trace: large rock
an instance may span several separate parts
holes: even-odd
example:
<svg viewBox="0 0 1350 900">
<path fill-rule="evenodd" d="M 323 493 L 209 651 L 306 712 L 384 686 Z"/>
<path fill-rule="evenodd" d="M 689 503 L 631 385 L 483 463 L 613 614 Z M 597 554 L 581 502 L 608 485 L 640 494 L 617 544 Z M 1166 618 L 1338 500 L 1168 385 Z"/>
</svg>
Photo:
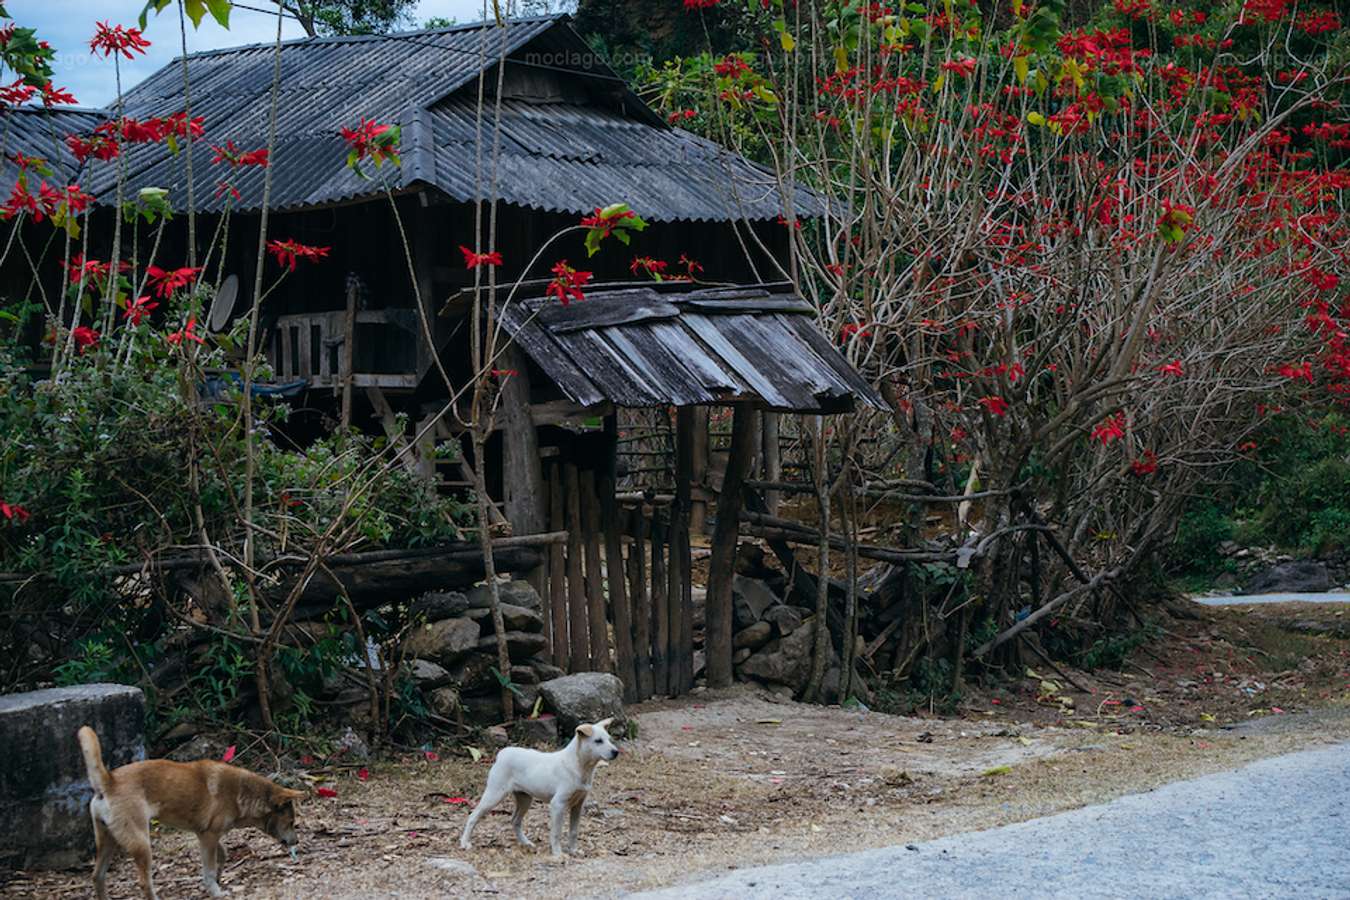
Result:
<svg viewBox="0 0 1350 900">
<path fill-rule="evenodd" d="M 513 744 L 551 748 L 558 744 L 558 720 L 553 715 L 543 715 L 538 718 L 517 718 L 509 730 L 510 739 Z"/>
<path fill-rule="evenodd" d="M 1295 592 L 1325 592 L 1331 590 L 1332 585 L 1329 573 L 1326 566 L 1323 562 L 1311 560 L 1297 560 L 1278 564 L 1254 577 L 1250 581 L 1241 593 L 1248 594 Z"/>
<path fill-rule="evenodd" d="M 623 720 L 622 683 L 618 677 L 605 673 L 579 673 L 543 682 L 539 687 L 545 709 L 557 715 L 560 740 L 570 740 L 577 726 L 613 717 L 617 726 Z M 616 728 L 612 733 L 621 734 Z"/>
<path fill-rule="evenodd" d="M 809 678 L 812 649 L 814 638 L 816 617 L 812 616 L 803 621 L 802 625 L 787 636 L 771 641 L 741 664 L 739 674 L 772 684 L 790 685 L 797 693 L 805 687 Z M 838 659 L 831 643 L 830 650 L 830 663 Z"/>
<path fill-rule="evenodd" d="M 498 583 L 499 602 L 539 611 L 542 607 L 541 599 L 532 585 L 524 581 L 512 581 Z M 470 608 L 484 609 L 491 608 L 491 591 L 489 585 L 481 584 L 471 589 L 466 593 Z"/>
<path fill-rule="evenodd" d="M 733 637 L 733 649 L 738 650 L 744 648 L 757 649 L 767 642 L 773 635 L 774 626 L 766 621 L 759 621 L 735 633 Z"/>
<path fill-rule="evenodd" d="M 441 666 L 428 660 L 418 659 L 411 659 L 404 663 L 403 669 L 418 686 L 427 689 L 439 687 L 449 683 L 452 679 L 451 673 Z"/>
<path fill-rule="evenodd" d="M 462 616 L 469 610 L 470 604 L 465 594 L 457 591 L 433 592 L 425 594 L 410 605 L 409 612 L 410 617 L 415 620 L 420 616 L 429 622 Z"/>
<path fill-rule="evenodd" d="M 790 634 L 800 626 L 803 620 L 803 613 L 797 608 L 781 604 L 772 607 L 763 614 L 763 620 L 773 624 L 780 636 L 785 636 Z"/>
<path fill-rule="evenodd" d="M 542 634 L 517 631 L 509 631 L 505 634 L 509 656 L 514 660 L 525 659 L 546 648 L 548 639 Z M 481 651 L 485 651 L 495 655 L 496 651 L 496 634 L 490 634 L 482 637 L 477 643 L 477 648 Z"/>
<path fill-rule="evenodd" d="M 500 607 L 504 623 L 508 631 L 542 631 L 544 626 L 542 615 L 533 609 L 503 602 Z M 490 608 L 476 608 L 469 611 L 468 617 L 478 621 L 484 634 L 495 633 Z"/>
<path fill-rule="evenodd" d="M 770 588 L 759 580 L 737 575 L 733 577 L 733 606 L 734 626 L 736 630 L 742 630 L 759 621 L 767 610 L 780 602 Z"/>
<path fill-rule="evenodd" d="M 145 758 L 145 701 L 141 690 L 123 685 L 95 684 L 0 696 L 0 836 L 0 868 L 64 868 L 78 865 L 91 856 L 94 848 L 92 827 L 87 808 L 92 793 L 75 733 L 83 724 L 92 727 L 100 738 L 105 765 L 110 769 Z"/>
<path fill-rule="evenodd" d="M 432 660 L 448 667 L 452 666 L 478 647 L 480 632 L 479 624 L 467 618 L 451 618 L 433 622 L 414 628 L 405 639 L 403 649 L 408 656 Z"/>
</svg>

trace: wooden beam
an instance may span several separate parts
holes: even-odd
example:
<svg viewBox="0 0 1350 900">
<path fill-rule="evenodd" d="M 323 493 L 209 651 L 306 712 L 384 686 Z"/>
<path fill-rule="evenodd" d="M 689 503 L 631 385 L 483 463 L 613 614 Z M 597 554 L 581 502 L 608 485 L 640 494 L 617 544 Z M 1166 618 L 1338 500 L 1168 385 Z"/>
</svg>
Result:
<svg viewBox="0 0 1350 900">
<path fill-rule="evenodd" d="M 575 464 L 568 463 L 563 466 L 564 486 L 564 503 L 568 534 L 566 566 L 567 570 L 570 661 L 572 672 L 587 671 L 589 658 L 588 627 L 585 585 L 582 568 L 583 546 L 579 476 Z"/>
<path fill-rule="evenodd" d="M 733 607 L 732 590 L 744 480 L 749 473 L 755 452 L 754 439 L 757 433 L 757 411 L 748 403 L 741 403 L 735 407 L 729 456 L 717 509 L 717 519 L 713 538 L 707 593 L 705 640 L 707 683 L 710 688 L 730 686 L 733 674 L 732 667 Z"/>
<path fill-rule="evenodd" d="M 396 457 L 412 475 L 420 475 L 415 455 L 398 423 L 397 417 L 380 388 L 368 386 L 365 390 L 377 417 L 380 419 L 387 438 L 395 448 Z"/>
<path fill-rule="evenodd" d="M 608 416 L 605 421 L 605 431 L 607 439 L 606 457 L 597 482 L 600 498 L 601 515 L 605 541 L 605 555 L 608 578 L 610 605 L 613 611 L 613 621 L 616 671 L 622 682 L 625 702 L 632 703 L 638 701 L 638 683 L 634 661 L 632 614 L 627 587 L 621 536 L 622 521 L 615 494 L 616 480 L 617 416 Z"/>
<path fill-rule="evenodd" d="M 668 526 L 661 518 L 659 512 L 654 512 L 652 519 L 651 544 L 652 643 L 651 660 L 653 675 L 653 689 L 655 694 L 668 695 L 673 693 L 670 674 L 671 646 L 668 588 L 665 557 L 667 546 Z"/>
<path fill-rule="evenodd" d="M 580 489 L 583 518 L 586 572 L 587 606 L 589 617 L 589 651 L 591 670 L 599 672 L 612 672 L 606 608 L 604 582 L 601 559 L 601 531 L 599 502 L 594 471 L 588 469 L 581 472 Z"/>
<path fill-rule="evenodd" d="M 651 641 L 652 608 L 650 586 L 646 576 L 646 562 L 645 558 L 648 530 L 648 520 L 641 505 L 630 513 L 632 541 L 629 553 L 630 596 L 634 609 L 634 662 L 637 680 L 637 695 L 639 702 L 652 696 Z"/>
<path fill-rule="evenodd" d="M 551 651 L 554 665 L 566 672 L 569 668 L 569 657 L 567 607 L 567 572 L 564 545 L 554 544 L 549 547 L 549 598 Z M 563 505 L 563 475 L 561 466 L 555 464 L 551 468 L 549 483 L 550 515 L 551 527 L 555 530 L 566 530 L 566 520 Z"/>
<path fill-rule="evenodd" d="M 545 526 L 547 494 L 544 484 L 537 432 L 529 412 L 530 392 L 527 360 L 519 350 L 512 345 L 503 354 L 503 365 L 519 373 L 502 379 L 500 408 L 503 440 L 503 497 L 506 517 L 510 521 L 514 535 L 541 532 Z M 525 578 L 543 596 L 545 572 L 542 568 L 536 572 L 527 573 Z"/>
<path fill-rule="evenodd" d="M 344 429 L 351 425 L 354 355 L 355 317 L 359 284 L 353 276 L 349 281 L 347 289 L 345 314 L 343 322 L 343 342 L 341 350 L 340 370 L 337 374 L 342 386 L 341 424 Z"/>
<path fill-rule="evenodd" d="M 669 563 L 670 591 L 670 604 L 672 612 L 672 638 L 676 660 L 676 693 L 684 694 L 693 688 L 692 598 L 690 542 L 690 515 L 693 468 L 695 421 L 694 408 L 682 407 L 677 410 L 675 481 L 676 496 L 672 509 L 672 523 L 670 537 L 671 558 Z"/>
</svg>

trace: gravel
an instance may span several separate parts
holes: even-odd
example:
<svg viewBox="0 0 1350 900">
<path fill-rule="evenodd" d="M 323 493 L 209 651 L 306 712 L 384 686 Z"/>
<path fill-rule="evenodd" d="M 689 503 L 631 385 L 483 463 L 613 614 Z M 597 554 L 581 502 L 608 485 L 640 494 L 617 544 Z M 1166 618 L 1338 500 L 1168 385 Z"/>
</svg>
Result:
<svg viewBox="0 0 1350 900">
<path fill-rule="evenodd" d="M 1170 784 L 1151 792 L 1000 828 L 805 862 L 741 870 L 725 876 L 631 896 L 656 900 L 715 898 L 885 898 L 903 895 L 937 897 L 1208 898 L 1268 897 L 1350 898 L 1350 743 L 1267 759 L 1230 772 Z"/>
</svg>

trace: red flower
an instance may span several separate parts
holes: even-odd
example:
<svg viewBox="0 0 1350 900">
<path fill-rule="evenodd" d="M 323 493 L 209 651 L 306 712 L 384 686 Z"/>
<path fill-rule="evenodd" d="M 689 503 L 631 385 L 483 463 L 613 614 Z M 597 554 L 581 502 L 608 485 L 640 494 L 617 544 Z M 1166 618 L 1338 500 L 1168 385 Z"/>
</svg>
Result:
<svg viewBox="0 0 1350 900">
<path fill-rule="evenodd" d="M 519 371 L 515 369 L 492 369 L 490 373 L 492 377 L 503 380 L 510 377 L 519 375 Z"/>
<path fill-rule="evenodd" d="M 267 243 L 267 251 L 273 255 L 279 265 L 288 267 L 291 272 L 295 272 L 298 259 L 302 258 L 315 263 L 327 256 L 331 248 L 305 245 L 292 240 L 272 240 Z"/>
<path fill-rule="evenodd" d="M 95 347 L 99 341 L 100 333 L 87 326 L 79 326 L 73 329 L 71 333 L 75 344 L 81 353 L 88 349 Z"/>
<path fill-rule="evenodd" d="M 30 512 L 21 505 L 0 501 L 0 515 L 3 515 L 6 520 L 11 521 L 26 522 L 30 517 Z"/>
<path fill-rule="evenodd" d="M 189 317 L 185 327 L 181 330 L 167 335 L 166 340 L 171 344 L 180 345 L 186 340 L 195 342 L 199 344 L 205 344 L 204 339 L 195 333 L 196 325 L 196 321 L 195 317 Z"/>
<path fill-rule="evenodd" d="M 337 792 L 335 789 L 327 787 L 317 787 L 316 792 L 317 796 L 324 798 L 337 798 Z"/>
<path fill-rule="evenodd" d="M 1138 477 L 1143 477 L 1157 471 L 1158 465 L 1156 455 L 1153 450 L 1145 450 L 1141 457 L 1134 460 L 1131 464 L 1131 469 L 1134 475 Z"/>
<path fill-rule="evenodd" d="M 664 261 L 645 256 L 633 258 L 630 267 L 630 272 L 636 276 L 640 270 L 651 276 L 656 280 L 660 282 L 669 264 Z"/>
<path fill-rule="evenodd" d="M 1177 359 L 1170 363 L 1159 366 L 1158 370 L 1161 374 L 1169 376 L 1180 376 L 1184 375 L 1181 359 Z"/>
<path fill-rule="evenodd" d="M 962 58 L 964 59 L 945 61 L 941 64 L 940 68 L 963 78 L 968 77 L 973 74 L 976 66 L 976 60 L 973 58 Z"/>
<path fill-rule="evenodd" d="M 739 57 L 733 54 L 729 54 L 719 62 L 714 65 L 714 71 L 719 75 L 732 78 L 737 78 L 742 74 L 750 71 L 750 66 Z"/>
<path fill-rule="evenodd" d="M 684 8 L 686 12 L 707 9 L 714 7 L 719 4 L 719 0 L 684 0 Z"/>
<path fill-rule="evenodd" d="M 135 299 L 129 302 L 123 316 L 134 326 L 138 326 L 146 315 L 157 308 L 159 304 L 152 301 L 149 295 Z"/>
<path fill-rule="evenodd" d="M 173 270 L 165 270 L 155 266 L 149 266 L 146 271 L 150 281 L 154 283 L 156 295 L 162 298 L 167 298 L 172 295 L 174 291 L 191 285 L 202 267 L 184 267 Z"/>
<path fill-rule="evenodd" d="M 593 273 L 588 271 L 579 271 L 569 266 L 566 260 L 561 260 L 550 271 L 556 276 L 546 289 L 546 296 L 556 296 L 563 306 L 567 306 L 572 300 L 583 301 L 585 297 L 582 288 L 591 278 Z"/>
<path fill-rule="evenodd" d="M 66 88 L 56 88 L 49 83 L 41 86 L 42 100 L 44 106 L 49 108 L 55 105 L 75 105 L 79 102 Z"/>
<path fill-rule="evenodd" d="M 460 249 L 465 259 L 466 268 L 477 268 L 483 265 L 500 266 L 504 263 L 500 251 L 495 251 L 484 253 L 477 253 L 464 245 L 460 245 Z"/>
<path fill-rule="evenodd" d="M 873 335 L 865 326 L 857 323 L 847 323 L 842 326 L 840 333 L 840 337 L 841 343 L 846 342 L 851 338 L 855 336 L 862 338 L 869 338 Z"/>
<path fill-rule="evenodd" d="M 91 156 L 96 159 L 105 161 L 113 159 L 118 155 L 119 149 L 115 141 L 102 134 L 94 134 L 87 137 L 72 135 L 65 138 L 67 145 L 78 162 L 82 163 Z"/>
<path fill-rule="evenodd" d="M 98 22 L 95 37 L 90 40 L 91 53 L 102 52 L 105 58 L 119 52 L 128 59 L 134 59 L 134 53 L 144 54 L 146 49 L 151 46 L 150 42 L 144 39 L 141 30 L 120 25 L 110 27 L 106 22 Z"/>
<path fill-rule="evenodd" d="M 678 263 L 686 268 L 686 273 L 692 281 L 695 274 L 700 274 L 704 271 L 704 267 L 697 261 L 689 258 L 687 255 L 682 253 L 679 258 Z"/>
<path fill-rule="evenodd" d="M 396 146 L 399 140 L 400 129 L 389 125 L 363 119 L 355 129 L 342 128 L 340 133 L 349 146 L 348 164 L 354 167 L 358 160 L 368 157 L 377 163 L 387 159 L 398 160 L 399 156 Z"/>
<path fill-rule="evenodd" d="M 1291 380 L 1305 380 L 1311 384 L 1314 380 L 1311 367 L 1311 363 L 1305 362 L 1301 366 L 1297 366 L 1287 363 L 1281 365 L 1278 369 L 1278 373 L 1282 376 Z"/>
<path fill-rule="evenodd" d="M 266 148 L 244 152 L 239 150 L 231 139 L 227 141 L 224 147 L 212 145 L 215 155 L 212 160 L 213 165 L 226 162 L 233 168 L 248 166 L 255 166 L 264 167 L 268 165 L 268 158 L 269 152 Z"/>
<path fill-rule="evenodd" d="M 1107 418 L 1092 430 L 1091 438 L 1105 445 L 1125 436 L 1125 417 L 1123 413 Z"/>
<path fill-rule="evenodd" d="M 1009 407 L 1008 402 L 1000 396 L 986 396 L 978 399 L 977 403 L 985 409 L 990 414 L 1001 417 L 1005 415 Z"/>
</svg>

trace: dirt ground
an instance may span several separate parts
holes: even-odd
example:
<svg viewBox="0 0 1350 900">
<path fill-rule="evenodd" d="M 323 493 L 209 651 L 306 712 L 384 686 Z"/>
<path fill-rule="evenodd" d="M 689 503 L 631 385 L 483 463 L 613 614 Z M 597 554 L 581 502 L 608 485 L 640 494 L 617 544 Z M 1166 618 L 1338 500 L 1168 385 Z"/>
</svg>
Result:
<svg viewBox="0 0 1350 900">
<path fill-rule="evenodd" d="M 421 753 L 339 770 L 315 784 L 327 789 L 302 808 L 301 851 L 296 862 L 256 832 L 234 834 L 222 882 L 235 896 L 289 898 L 610 896 L 733 868 L 921 840 L 1038 817 L 1307 746 L 1350 738 L 1350 638 L 1345 629 L 1348 608 L 1302 606 L 1204 609 L 1195 620 L 1171 620 L 1161 640 L 1136 651 L 1122 672 L 1056 672 L 1044 667 L 993 691 L 969 693 L 952 718 L 920 718 L 797 704 L 747 686 L 634 707 L 639 731 L 618 761 L 600 770 L 581 830 L 579 857 L 555 864 L 547 857 L 545 813 L 533 809 L 525 828 L 544 848 L 516 849 L 505 806 L 479 824 L 472 852 L 459 851 L 457 837 L 485 779 L 492 752 L 476 763 L 465 748 L 442 748 L 434 760 Z M 163 897 L 203 898 L 194 839 L 168 832 L 156 839 L 156 881 Z M 88 871 L 21 874 L 0 888 L 0 897 L 58 897 L 88 892 Z M 121 860 L 111 873 L 112 898 L 138 897 L 130 864 Z"/>
</svg>

